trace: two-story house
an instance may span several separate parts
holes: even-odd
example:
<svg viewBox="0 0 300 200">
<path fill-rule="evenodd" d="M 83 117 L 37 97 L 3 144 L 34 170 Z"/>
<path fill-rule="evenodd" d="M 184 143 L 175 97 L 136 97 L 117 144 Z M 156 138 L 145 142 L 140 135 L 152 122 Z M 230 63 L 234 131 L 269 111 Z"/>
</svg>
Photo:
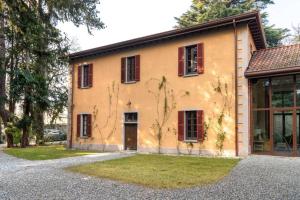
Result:
<svg viewBox="0 0 300 200">
<path fill-rule="evenodd" d="M 72 148 L 104 150 L 106 151 L 133 150 L 140 152 L 183 153 L 214 155 L 221 154 L 227 156 L 244 156 L 252 153 L 298 155 L 300 151 L 299 127 L 300 121 L 300 76 L 296 75 L 300 66 L 300 45 L 270 49 L 266 49 L 266 43 L 259 12 L 256 11 L 212 21 L 187 28 L 169 31 L 70 54 L 70 93 L 68 145 Z"/>
</svg>

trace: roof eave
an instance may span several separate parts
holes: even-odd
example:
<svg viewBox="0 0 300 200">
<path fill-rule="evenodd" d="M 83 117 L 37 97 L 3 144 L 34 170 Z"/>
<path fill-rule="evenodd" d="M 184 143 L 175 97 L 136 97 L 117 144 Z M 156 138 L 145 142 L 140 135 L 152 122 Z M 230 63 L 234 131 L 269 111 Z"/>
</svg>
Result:
<svg viewBox="0 0 300 200">
<path fill-rule="evenodd" d="M 129 48 L 143 45 L 164 40 L 172 39 L 178 37 L 198 32 L 226 26 L 236 23 L 252 22 L 253 29 L 255 29 L 260 34 L 256 38 L 255 42 L 256 42 L 257 49 L 265 48 L 266 44 L 262 26 L 261 23 L 260 15 L 258 11 L 250 12 L 234 16 L 232 16 L 212 21 L 197 25 L 182 29 L 178 29 L 160 33 L 143 37 L 125 41 L 113 44 L 91 49 L 73 53 L 69 55 L 70 61 L 73 62 L 76 60 L 81 59 L 85 57 L 90 57 L 112 52 Z"/>
<path fill-rule="evenodd" d="M 272 70 L 264 71 L 248 72 L 246 71 L 244 75 L 245 75 L 245 77 L 249 79 L 254 78 L 258 78 L 274 76 L 283 75 L 287 75 L 293 73 L 300 73 L 300 66 L 293 66 L 284 69 L 282 68 L 283 69 Z"/>
</svg>

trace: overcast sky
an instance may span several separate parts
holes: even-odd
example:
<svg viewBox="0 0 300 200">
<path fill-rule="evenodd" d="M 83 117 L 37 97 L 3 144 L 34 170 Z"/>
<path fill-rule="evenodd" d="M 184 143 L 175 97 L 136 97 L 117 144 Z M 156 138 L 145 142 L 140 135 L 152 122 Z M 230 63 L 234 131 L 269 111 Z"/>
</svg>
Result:
<svg viewBox="0 0 300 200">
<path fill-rule="evenodd" d="M 169 30 L 173 29 L 173 28 L 176 23 L 174 17 L 179 16 L 189 8 L 191 4 L 191 0 L 101 0 L 101 3 L 99 7 L 101 20 L 106 24 L 106 28 L 98 31 L 93 31 L 93 35 L 89 35 L 85 27 L 81 27 L 77 28 L 69 23 L 65 24 L 59 26 L 61 30 L 65 32 L 69 37 L 75 41 L 75 45 L 81 50 L 92 48 L 130 39 Z M 275 5 L 270 5 L 267 10 L 269 17 L 270 24 L 274 24 L 278 27 L 291 28 L 292 24 L 296 25 L 300 23 L 300 0 L 275 0 Z"/>
</svg>

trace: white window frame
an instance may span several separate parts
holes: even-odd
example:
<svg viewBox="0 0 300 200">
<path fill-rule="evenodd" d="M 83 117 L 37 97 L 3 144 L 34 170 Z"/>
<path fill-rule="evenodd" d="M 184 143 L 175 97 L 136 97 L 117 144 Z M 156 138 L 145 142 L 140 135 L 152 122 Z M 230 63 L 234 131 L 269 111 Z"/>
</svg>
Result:
<svg viewBox="0 0 300 200">
<path fill-rule="evenodd" d="M 197 139 L 193 140 L 191 139 L 187 139 L 186 135 L 187 135 L 186 131 L 187 133 L 186 124 L 186 112 L 196 112 L 196 117 L 197 115 L 197 113 L 198 109 L 193 109 L 191 110 L 184 110 L 184 141 L 187 142 L 197 143 L 198 142 Z"/>
<path fill-rule="evenodd" d="M 187 55 L 186 57 L 187 53 L 187 48 L 192 46 L 196 46 L 197 49 L 197 44 L 190 44 L 185 46 L 184 47 L 184 77 L 188 77 L 197 76 L 200 74 L 196 73 L 198 72 L 192 73 L 187 74 Z M 198 54 L 198 48 L 197 50 L 197 56 Z M 196 67 L 197 69 L 197 66 Z"/>
<path fill-rule="evenodd" d="M 128 75 L 127 77 L 128 67 L 128 58 L 134 57 L 136 63 L 136 57 L 134 56 L 127 56 L 125 59 L 125 83 L 129 84 L 132 83 L 136 83 L 136 81 L 135 80 L 131 81 L 128 81 L 127 79 Z"/>
</svg>

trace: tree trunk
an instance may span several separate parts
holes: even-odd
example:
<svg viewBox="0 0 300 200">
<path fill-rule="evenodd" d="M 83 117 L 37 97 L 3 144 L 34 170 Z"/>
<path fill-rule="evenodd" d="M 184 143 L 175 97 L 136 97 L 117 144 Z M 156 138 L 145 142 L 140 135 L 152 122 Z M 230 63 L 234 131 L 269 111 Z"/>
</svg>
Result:
<svg viewBox="0 0 300 200">
<path fill-rule="evenodd" d="M 23 132 L 21 140 L 21 148 L 26 148 L 24 147 L 29 146 L 29 124 L 28 122 L 30 118 L 30 111 L 31 103 L 29 99 L 30 92 L 29 94 L 28 89 L 25 89 L 25 96 L 23 108 L 23 118 L 25 122 L 22 129 L 23 129 Z"/>
<path fill-rule="evenodd" d="M 9 118 L 9 114 L 7 110 L 5 110 L 6 92 L 6 76 L 5 57 L 5 42 L 4 25 L 4 21 L 3 10 L 4 9 L 0 8 L 0 51 L 0 116 L 4 125 L 6 125 Z"/>
<path fill-rule="evenodd" d="M 34 118 L 33 129 L 36 135 L 36 143 L 37 145 L 44 144 L 44 113 L 42 111 L 34 110 Z"/>
<path fill-rule="evenodd" d="M 11 133 L 7 133 L 6 136 L 6 138 L 7 142 L 6 140 L 7 144 L 7 148 L 12 148 L 13 146 L 13 135 Z"/>
</svg>

